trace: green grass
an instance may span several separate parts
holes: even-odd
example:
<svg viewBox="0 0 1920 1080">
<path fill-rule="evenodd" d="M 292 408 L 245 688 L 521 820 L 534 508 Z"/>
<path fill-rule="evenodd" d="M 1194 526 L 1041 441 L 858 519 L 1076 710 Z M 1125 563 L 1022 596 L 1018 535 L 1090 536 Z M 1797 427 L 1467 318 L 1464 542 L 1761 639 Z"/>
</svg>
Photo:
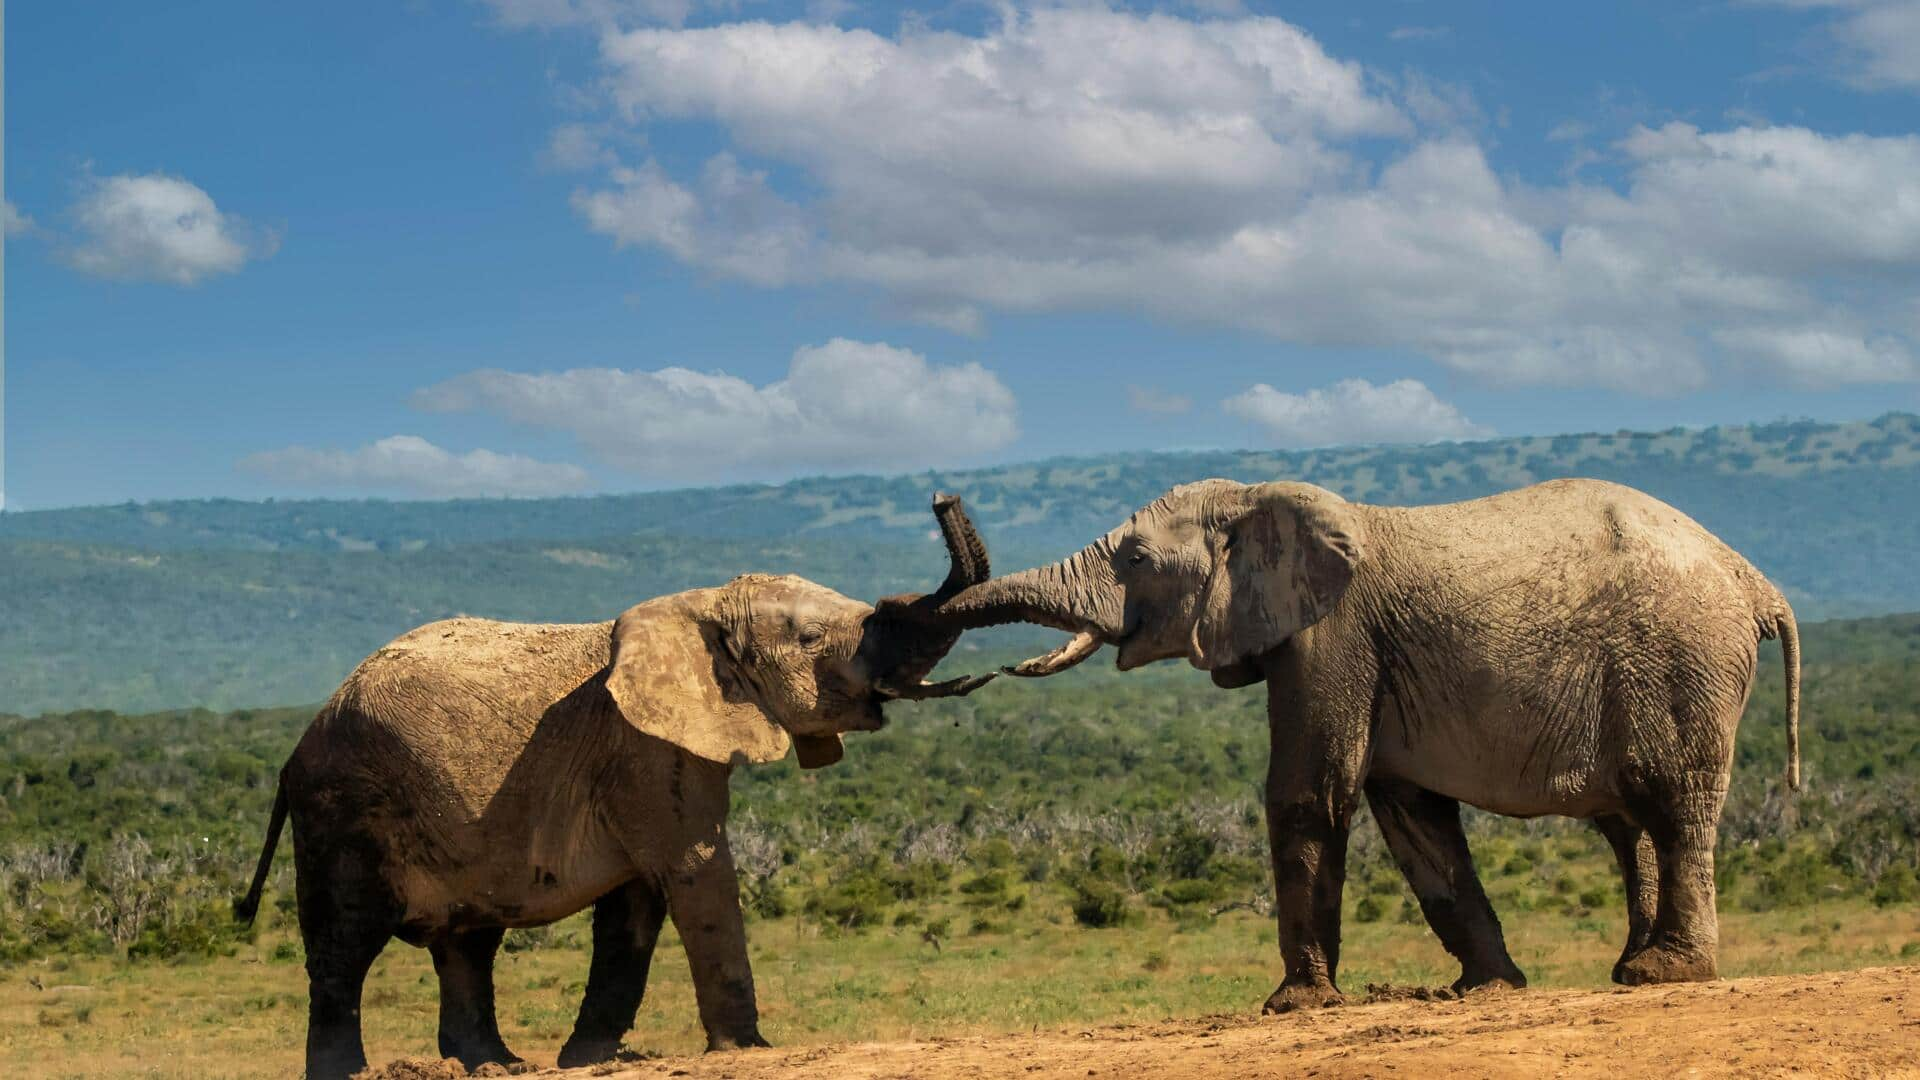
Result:
<svg viewBox="0 0 1920 1080">
<path fill-rule="evenodd" d="M 765 1034 L 779 1046 L 1008 1032 L 1256 1010 L 1279 977 L 1272 922 L 1247 910 L 1179 921 L 1156 911 L 1123 930 L 1078 928 L 1063 907 L 1041 903 L 1010 919 L 1003 931 L 951 936 L 936 949 L 916 925 L 840 935 L 799 917 L 755 923 L 751 939 Z M 167 964 L 126 964 L 102 957 L 44 959 L 11 968 L 0 982 L 0 1034 L 8 1075 L 210 1077 L 297 1073 L 304 1030 L 304 976 L 299 962 L 272 956 L 289 938 L 278 924 L 232 956 Z M 1920 918 L 1910 909 L 1846 902 L 1764 914 L 1729 913 L 1722 922 L 1722 974 L 1729 977 L 1837 970 L 1920 956 Z M 500 954 L 496 975 L 502 1026 L 511 1047 L 548 1064 L 571 1029 L 587 970 L 583 920 L 562 924 L 561 944 Z M 1622 912 L 1612 904 L 1601 910 L 1504 913 L 1511 950 L 1536 987 L 1603 987 L 1624 933 Z M 371 1058 L 433 1055 L 437 992 L 426 953 L 395 943 L 384 953 L 367 985 L 364 1014 Z M 1371 983 L 1444 986 L 1458 971 L 1423 925 L 1390 919 L 1346 926 L 1341 984 L 1355 998 Z M 642 1053 L 693 1054 L 704 1045 L 678 938 L 664 934 L 648 993 L 627 1046 Z M 965 907 L 939 908 L 959 926 Z"/>
</svg>

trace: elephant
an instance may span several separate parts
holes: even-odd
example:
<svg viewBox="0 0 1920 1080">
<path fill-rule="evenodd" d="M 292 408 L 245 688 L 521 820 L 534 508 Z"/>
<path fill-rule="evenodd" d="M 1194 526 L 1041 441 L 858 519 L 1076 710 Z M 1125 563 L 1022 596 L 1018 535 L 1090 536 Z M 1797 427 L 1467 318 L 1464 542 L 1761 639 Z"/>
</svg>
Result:
<svg viewBox="0 0 1920 1080">
<path fill-rule="evenodd" d="M 1267 1013 L 1336 1003 L 1344 859 L 1351 816 L 1363 794 L 1437 938 L 1462 966 L 1455 989 L 1525 984 L 1475 872 L 1460 820 L 1460 802 L 1510 816 L 1562 815 L 1592 819 L 1613 848 L 1625 880 L 1630 932 L 1612 977 L 1625 985 L 1716 977 L 1714 848 L 1738 723 L 1754 676 L 1758 641 L 1779 637 L 1785 661 L 1788 785 L 1798 787 L 1799 644 L 1793 611 L 1781 593 L 1738 553 L 1675 508 L 1629 487 L 1596 480 L 1561 479 L 1466 502 L 1418 507 L 1366 506 L 1305 482 L 1243 483 L 1214 479 L 1177 487 L 1065 561 L 970 586 L 934 612 L 955 630 L 1026 620 L 1076 634 L 1065 646 L 1005 670 L 1035 677 L 1064 671 L 1111 643 L 1119 670 L 1182 656 L 1225 689 L 1266 682 L 1271 747 L 1265 794 L 1284 980 L 1264 1005 Z"/>
<path fill-rule="evenodd" d="M 612 1057 L 637 1013 L 662 919 L 671 916 L 684 942 L 709 1050 L 763 1045 L 725 820 L 734 765 L 779 760 L 793 746 L 803 769 L 838 761 L 844 732 L 881 729 L 884 701 L 969 694 L 998 673 L 929 682 L 925 678 L 959 637 L 924 618 L 931 607 L 990 575 L 985 552 L 956 498 L 934 502 L 953 565 L 938 593 L 885 598 L 874 608 L 799 577 L 756 575 L 639 603 L 611 622 L 546 626 L 457 617 L 409 631 L 363 661 L 322 708 L 284 766 L 255 878 L 234 914 L 249 923 L 256 912 L 281 827 L 291 816 L 295 846 L 297 908 L 309 980 L 307 1076 L 345 1077 L 366 1066 L 359 1019 L 363 978 L 390 937 L 429 949 L 440 985 L 439 1050 L 469 1066 L 518 1063 L 496 1027 L 492 964 L 506 928 L 540 926 L 593 906 L 591 964 L 583 1002 L 559 1064 L 583 1065 Z"/>
</svg>

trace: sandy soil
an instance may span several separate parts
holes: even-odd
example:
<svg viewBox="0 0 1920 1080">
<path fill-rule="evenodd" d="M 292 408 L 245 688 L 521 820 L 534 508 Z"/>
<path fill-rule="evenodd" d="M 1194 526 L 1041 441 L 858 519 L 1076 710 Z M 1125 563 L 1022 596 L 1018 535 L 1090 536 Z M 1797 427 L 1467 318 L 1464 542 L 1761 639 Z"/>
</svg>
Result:
<svg viewBox="0 0 1920 1080">
<path fill-rule="evenodd" d="M 1422 1000 L 1402 992 L 1376 993 L 1371 1002 L 1276 1017 L 1229 1015 L 1162 1023 L 909 1042 L 845 1044 L 649 1060 L 538 1075 L 725 1080 L 892 1080 L 896 1078 L 1053 1078 L 1173 1076 L 1198 1080 L 1270 1076 L 1364 1077 L 1741 1076 L 1811 1075 L 1857 1077 L 1920 1076 L 1920 968 L 1904 967 L 1804 976 L 1767 977 L 1635 990 L 1486 992 L 1458 1000 Z M 425 1061 L 394 1064 L 403 1070 L 436 1065 Z M 432 1075 L 395 1070 L 392 1077 Z"/>
</svg>

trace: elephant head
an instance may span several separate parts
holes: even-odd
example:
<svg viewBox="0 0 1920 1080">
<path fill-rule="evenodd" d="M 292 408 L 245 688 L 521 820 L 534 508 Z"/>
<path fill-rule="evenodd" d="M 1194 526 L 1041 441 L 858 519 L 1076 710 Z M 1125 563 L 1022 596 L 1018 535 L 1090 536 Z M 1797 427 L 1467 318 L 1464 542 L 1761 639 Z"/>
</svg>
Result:
<svg viewBox="0 0 1920 1080">
<path fill-rule="evenodd" d="M 797 576 L 743 575 L 720 587 L 694 590 L 642 603 L 623 613 L 614 623 L 607 688 L 623 716 L 639 730 L 674 743 L 703 758 L 721 762 L 778 760 L 792 744 L 803 767 L 816 768 L 842 757 L 841 733 L 883 727 L 885 701 L 966 695 L 992 679 L 992 674 L 928 683 L 923 679 L 953 645 L 960 633 L 921 616 L 921 611 L 988 577 L 986 553 L 956 497 L 938 497 L 935 506 L 953 563 L 945 586 L 930 597 L 891 597 L 877 609 Z"/>
<path fill-rule="evenodd" d="M 966 589 L 934 610 L 934 618 L 953 630 L 1024 620 L 1075 633 L 1062 648 L 1005 670 L 1020 675 L 1049 675 L 1077 664 L 1106 644 L 1117 645 L 1116 666 L 1123 671 L 1157 660 L 1183 656 L 1222 685 L 1243 685 L 1261 678 L 1258 658 L 1333 610 L 1347 590 L 1362 552 L 1362 528 L 1357 509 L 1327 490 L 1301 483 L 1241 484 L 1224 480 L 1208 480 L 1175 488 L 1088 547 L 1058 563 L 1013 574 Z"/>
</svg>

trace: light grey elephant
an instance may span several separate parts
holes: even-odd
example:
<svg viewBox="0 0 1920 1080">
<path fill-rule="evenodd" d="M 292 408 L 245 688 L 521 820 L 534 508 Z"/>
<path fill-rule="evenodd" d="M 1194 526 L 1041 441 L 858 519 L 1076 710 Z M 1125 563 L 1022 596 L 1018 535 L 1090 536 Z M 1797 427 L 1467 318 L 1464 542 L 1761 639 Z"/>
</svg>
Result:
<svg viewBox="0 0 1920 1080">
<path fill-rule="evenodd" d="M 581 1012 L 559 1063 L 572 1066 L 610 1058 L 636 1015 L 662 919 L 671 914 L 683 940 L 710 1049 L 763 1045 L 726 827 L 729 774 L 738 763 L 777 761 L 795 746 L 802 767 L 819 767 L 841 757 L 841 732 L 880 729 L 883 701 L 968 694 L 992 676 L 924 681 L 958 636 L 926 623 L 925 610 L 989 574 L 986 556 L 955 498 L 934 503 L 954 562 L 947 583 L 931 597 L 890 597 L 877 609 L 800 578 L 755 575 L 638 604 L 611 623 L 534 626 L 461 617 L 406 633 L 362 662 L 320 712 L 285 766 L 256 878 L 235 914 L 249 921 L 256 910 L 281 825 L 291 814 L 296 843 L 297 899 L 310 985 L 307 1075 L 315 1080 L 343 1077 L 365 1067 L 359 1009 L 364 976 L 391 936 L 430 949 L 440 984 L 439 1051 L 471 1066 L 516 1062 L 495 1022 L 492 963 L 506 928 L 544 925 L 593 905 L 593 957 Z"/>
<path fill-rule="evenodd" d="M 1779 636 L 1786 662 L 1789 783 L 1798 786 L 1798 640 L 1792 608 L 1747 561 L 1679 511 L 1643 493 L 1608 482 L 1564 479 L 1465 503 L 1413 508 L 1361 505 L 1309 484 L 1208 481 L 1177 487 L 1068 560 L 970 587 L 937 612 L 955 629 L 1024 620 L 1077 633 L 1067 645 L 1009 671 L 1050 675 L 1113 643 L 1120 670 L 1181 656 L 1226 688 L 1267 681 L 1271 746 L 1266 798 L 1285 976 L 1266 1011 L 1335 1003 L 1345 849 L 1350 818 L 1363 792 L 1431 927 L 1463 967 L 1457 988 L 1524 983 L 1474 870 L 1459 818 L 1460 801 L 1512 816 L 1564 815 L 1592 819 L 1612 844 L 1625 879 L 1630 933 L 1613 978 L 1631 984 L 1716 976 L 1714 848 L 1738 723 L 1755 673 L 1757 641 Z"/>
</svg>

